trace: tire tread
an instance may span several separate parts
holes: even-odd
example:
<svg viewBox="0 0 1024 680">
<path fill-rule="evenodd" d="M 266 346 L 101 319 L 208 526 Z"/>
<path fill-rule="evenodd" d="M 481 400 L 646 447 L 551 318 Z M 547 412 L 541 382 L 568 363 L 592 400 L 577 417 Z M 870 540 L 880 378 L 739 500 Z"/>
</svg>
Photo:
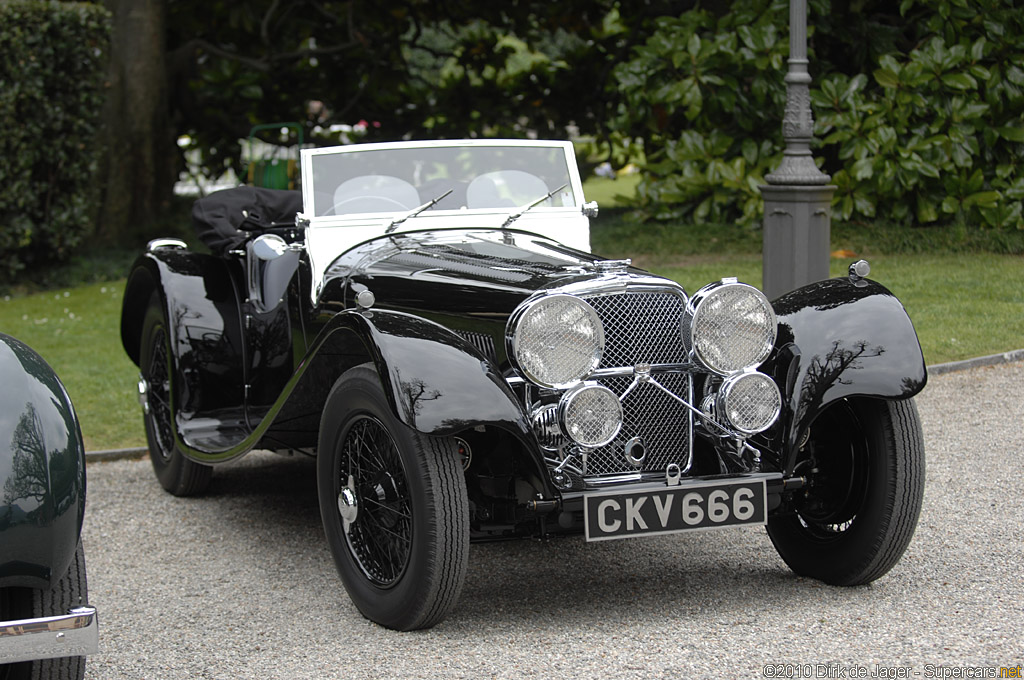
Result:
<svg viewBox="0 0 1024 680">
<path fill-rule="evenodd" d="M 887 485 L 875 491 L 875 502 L 883 506 L 875 525 L 855 525 L 831 543 L 821 543 L 813 540 L 794 515 L 769 520 L 768 532 L 781 557 L 796 573 L 839 586 L 863 585 L 882 577 L 899 562 L 911 541 L 917 525 L 923 499 L 925 470 L 924 439 L 919 417 L 913 399 L 899 400 L 859 399 L 851 402 L 870 439 L 880 447 L 876 454 L 884 455 L 884 468 L 871 473 L 882 477 L 874 482 Z"/>
<path fill-rule="evenodd" d="M 469 554 L 469 505 L 463 472 L 453 438 L 424 435 L 401 423 L 392 413 L 382 390 L 380 379 L 372 364 L 351 368 L 337 380 L 327 399 L 321 419 L 318 447 L 318 490 L 322 520 L 335 563 L 352 600 L 365 617 L 389 628 L 406 631 L 432 627 L 444 619 L 455 606 L 464 584 Z M 421 512 L 426 521 L 426 542 L 415 574 L 408 572 L 401 579 L 410 585 L 404 598 L 397 600 L 394 589 L 383 593 L 366 581 L 352 561 L 336 515 L 333 481 L 335 466 L 332 452 L 340 445 L 347 420 L 359 414 L 370 414 L 388 427 L 401 452 L 403 441 L 408 448 L 402 456 L 406 475 L 424 481 Z"/>
</svg>

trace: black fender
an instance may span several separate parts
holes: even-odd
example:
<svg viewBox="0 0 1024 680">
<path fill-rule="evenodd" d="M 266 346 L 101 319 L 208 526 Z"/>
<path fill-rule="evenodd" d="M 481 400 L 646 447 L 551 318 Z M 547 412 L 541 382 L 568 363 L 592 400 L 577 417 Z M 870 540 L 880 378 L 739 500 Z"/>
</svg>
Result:
<svg viewBox="0 0 1024 680">
<path fill-rule="evenodd" d="M 121 337 L 124 349 L 133 362 L 138 365 L 142 328 L 147 308 L 155 292 L 163 309 L 171 337 L 171 351 L 174 359 L 176 412 L 180 414 L 189 414 L 242 405 L 244 396 L 243 351 L 242 340 L 239 283 L 231 277 L 226 260 L 174 246 L 149 249 L 134 262 L 128 278 L 122 306 Z"/>
<path fill-rule="evenodd" d="M 519 441 L 531 471 L 544 487 L 545 497 L 553 497 L 557 492 L 550 486 L 542 453 L 523 407 L 496 366 L 476 348 L 454 332 L 430 320 L 397 311 L 350 311 L 336 314 L 319 335 L 314 345 L 321 368 L 313 371 L 315 375 L 339 375 L 342 369 L 354 364 L 361 350 L 374 363 L 392 411 L 402 423 L 424 434 L 439 436 L 455 434 L 471 428 L 496 428 L 511 434 Z M 347 362 L 327 359 L 340 356 L 351 357 Z M 326 392 L 320 400 L 321 405 L 326 399 Z"/>
<path fill-rule="evenodd" d="M 890 399 L 907 399 L 919 393 L 927 382 L 927 373 L 921 348 L 911 320 L 900 301 L 885 287 L 871 280 L 843 277 L 814 283 L 781 296 L 772 302 L 778 319 L 778 334 L 774 357 L 764 369 L 774 376 L 782 391 L 783 405 L 778 430 L 785 473 L 791 474 L 801 439 L 818 414 L 835 401 L 856 395 Z"/>
<path fill-rule="evenodd" d="M 287 391 L 292 394 L 280 410 L 279 421 L 297 420 L 303 411 L 316 417 L 316 426 L 328 393 L 341 373 L 356 365 L 372 361 L 380 377 L 383 389 L 393 413 L 404 424 L 424 434 L 439 436 L 455 434 L 471 428 L 485 427 L 503 430 L 518 439 L 533 471 L 547 486 L 547 476 L 542 454 L 524 409 L 495 365 L 470 343 L 440 324 L 407 313 L 388 310 L 347 310 L 334 315 L 318 334 Z M 549 496 L 554 494 L 554 489 L 544 489 Z"/>
<path fill-rule="evenodd" d="M 54 371 L 36 352 L 16 339 L 0 333 L 0 376 L 5 387 L 0 393 L 0 570 L 0 587 L 24 587 L 49 589 L 65 574 L 76 552 L 84 516 L 86 488 L 84 446 L 78 419 L 66 390 Z"/>
<path fill-rule="evenodd" d="M 371 351 L 386 394 L 396 416 L 406 425 L 424 434 L 447 435 L 478 425 L 499 427 L 517 436 L 524 436 L 531 431 L 528 418 L 517 399 L 496 367 L 471 344 L 440 324 L 409 314 L 394 311 L 345 312 L 336 316 L 323 332 L 332 334 L 344 329 L 357 336 Z"/>
</svg>

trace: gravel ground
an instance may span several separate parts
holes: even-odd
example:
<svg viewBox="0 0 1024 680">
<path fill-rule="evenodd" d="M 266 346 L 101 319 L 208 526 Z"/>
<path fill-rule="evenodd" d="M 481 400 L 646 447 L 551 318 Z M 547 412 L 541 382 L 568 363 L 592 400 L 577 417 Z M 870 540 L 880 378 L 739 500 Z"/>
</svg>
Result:
<svg viewBox="0 0 1024 680">
<path fill-rule="evenodd" d="M 928 463 L 925 504 L 914 541 L 894 571 L 869 586 L 842 589 L 794 576 L 779 559 L 763 530 L 741 529 L 586 545 L 580 538 L 473 545 L 466 585 L 454 614 L 433 630 L 397 634 L 362 619 L 340 586 L 318 519 L 313 461 L 256 453 L 217 471 L 207 496 L 180 500 L 161 492 L 145 459 L 91 463 L 84 541 L 89 564 L 90 598 L 101 614 L 101 652 L 88 661 L 88 679 L 257 678 L 548 678 L 560 676 L 630 678 L 765 678 L 765 664 L 790 664 L 767 677 L 834 677 L 921 677 L 998 677 L 999 669 L 1024 663 L 1024 587 L 1022 583 L 1024 506 L 1024 362 L 934 376 L 917 400 L 924 426 Z M 966 675 L 959 667 L 992 668 L 992 674 Z"/>
</svg>

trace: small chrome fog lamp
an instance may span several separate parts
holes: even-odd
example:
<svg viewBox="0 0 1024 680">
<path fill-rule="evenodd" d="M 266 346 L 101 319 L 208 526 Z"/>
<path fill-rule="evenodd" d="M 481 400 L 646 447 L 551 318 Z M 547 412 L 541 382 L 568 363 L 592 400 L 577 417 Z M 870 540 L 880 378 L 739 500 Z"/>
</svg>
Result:
<svg viewBox="0 0 1024 680">
<path fill-rule="evenodd" d="M 723 418 L 732 428 L 744 434 L 755 434 L 768 428 L 777 420 L 781 407 L 781 397 L 778 387 L 770 377 L 760 372 L 750 371 L 733 375 L 725 379 L 716 399 L 715 411 L 718 416 Z"/>
<path fill-rule="evenodd" d="M 559 422 L 564 434 L 578 445 L 590 448 L 597 448 L 609 444 L 618 434 L 622 424 L 622 410 L 618 397 L 609 389 L 595 383 L 585 383 L 570 390 L 563 395 L 558 407 Z"/>
<path fill-rule="evenodd" d="M 565 440 L 558 423 L 557 404 L 545 404 L 537 407 L 530 413 L 530 420 L 539 443 L 545 450 L 556 451 Z"/>
</svg>

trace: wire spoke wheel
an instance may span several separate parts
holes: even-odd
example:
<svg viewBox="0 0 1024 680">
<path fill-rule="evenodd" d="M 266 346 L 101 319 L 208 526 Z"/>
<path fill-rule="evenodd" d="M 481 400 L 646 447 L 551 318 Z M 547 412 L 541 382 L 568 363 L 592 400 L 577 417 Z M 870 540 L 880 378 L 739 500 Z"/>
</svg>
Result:
<svg viewBox="0 0 1024 680">
<path fill-rule="evenodd" d="M 806 462 L 811 469 L 809 488 L 798 504 L 797 513 L 800 523 L 811 540 L 830 542 L 852 528 L 867 498 L 872 455 L 881 455 L 873 451 L 857 413 L 846 403 L 826 411 L 815 424 L 806 448 L 809 455 Z"/>
<path fill-rule="evenodd" d="M 469 527 L 468 498 L 456 440 L 451 437 L 434 437 L 421 434 L 401 422 L 392 410 L 373 366 L 365 365 L 350 369 L 339 378 L 326 401 L 321 419 L 317 458 L 317 483 L 322 521 L 335 564 L 352 602 L 366 618 L 397 631 L 431 627 L 441 621 L 456 604 L 468 567 Z"/>
<path fill-rule="evenodd" d="M 412 524 L 406 477 L 396 445 L 382 423 L 375 418 L 364 416 L 354 420 L 346 435 L 342 448 L 343 465 L 339 481 L 340 487 L 346 486 L 351 477 L 355 488 L 358 511 L 357 518 L 344 530 L 348 546 L 363 572 L 376 585 L 388 587 L 394 584 L 404 573 L 409 557 L 412 541 Z"/>
<path fill-rule="evenodd" d="M 151 299 L 144 319 L 139 364 L 146 387 L 146 407 L 143 412 L 143 416 L 150 458 L 157 478 L 163 488 L 174 495 L 183 496 L 198 494 L 205 490 L 211 477 L 212 468 L 189 459 L 179 449 L 175 438 L 172 394 L 173 358 L 170 351 L 170 334 L 156 294 Z"/>
<path fill-rule="evenodd" d="M 794 472 L 807 479 L 807 486 L 793 494 L 788 514 L 780 513 L 769 520 L 768 533 L 782 559 L 797 573 L 837 585 L 857 585 L 871 582 L 888 572 L 899 560 L 909 544 L 915 530 L 923 498 L 925 461 L 921 426 L 913 400 L 892 401 L 864 398 L 840 401 L 826 408 L 811 426 L 811 432 Z"/>
<path fill-rule="evenodd" d="M 143 372 L 147 385 L 147 398 L 154 431 L 157 454 L 165 461 L 169 460 L 174 449 L 173 434 L 171 430 L 171 415 L 169 386 L 168 357 L 166 332 L 163 326 L 158 326 L 154 331 L 151 339 L 152 355 Z"/>
</svg>

